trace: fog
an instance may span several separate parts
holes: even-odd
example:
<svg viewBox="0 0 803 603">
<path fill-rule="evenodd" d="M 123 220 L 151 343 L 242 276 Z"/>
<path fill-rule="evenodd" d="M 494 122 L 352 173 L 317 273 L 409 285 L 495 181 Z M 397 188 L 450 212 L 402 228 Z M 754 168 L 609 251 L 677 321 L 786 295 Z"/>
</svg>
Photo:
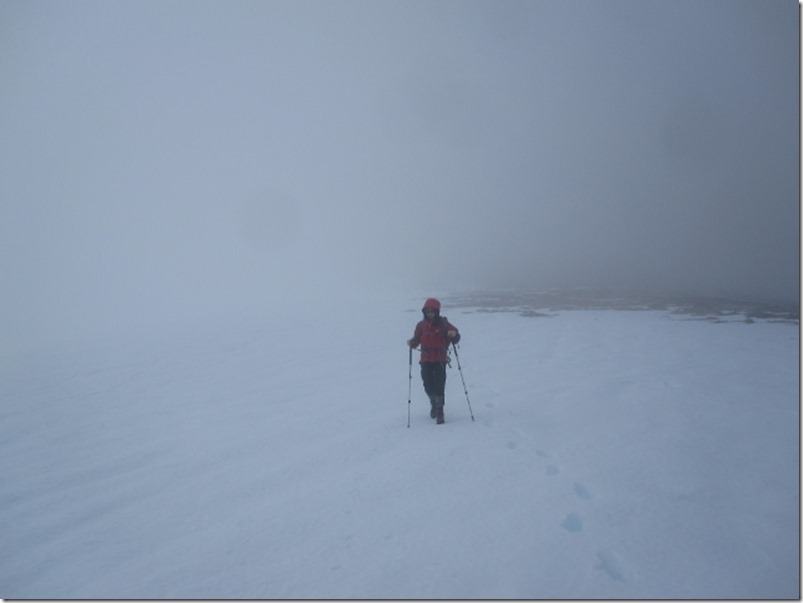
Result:
<svg viewBox="0 0 803 603">
<path fill-rule="evenodd" d="M 37 2 L 7 0 L 0 5 L 0 274 L 3 283 L 1 336 L 22 340 L 69 328 L 75 331 L 240 311 L 335 298 L 360 300 L 363 292 L 519 287 L 612 287 L 796 301 L 799 294 L 799 6 L 794 0 L 654 0 L 413 1 Z"/>
</svg>

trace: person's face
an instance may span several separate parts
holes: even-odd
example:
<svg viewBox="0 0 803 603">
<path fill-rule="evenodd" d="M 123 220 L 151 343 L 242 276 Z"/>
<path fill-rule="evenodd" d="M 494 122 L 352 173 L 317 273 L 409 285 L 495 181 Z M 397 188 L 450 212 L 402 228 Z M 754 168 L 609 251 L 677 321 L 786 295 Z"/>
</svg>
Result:
<svg viewBox="0 0 803 603">
<path fill-rule="evenodd" d="M 428 308 L 424 310 L 426 317 L 431 320 L 432 319 L 436 316 L 437 312 L 435 309 Z"/>
</svg>

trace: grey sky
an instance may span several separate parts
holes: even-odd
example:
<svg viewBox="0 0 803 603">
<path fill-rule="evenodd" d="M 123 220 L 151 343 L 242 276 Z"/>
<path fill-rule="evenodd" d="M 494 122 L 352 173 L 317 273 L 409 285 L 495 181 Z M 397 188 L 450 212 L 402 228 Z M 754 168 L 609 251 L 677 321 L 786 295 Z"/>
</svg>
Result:
<svg viewBox="0 0 803 603">
<path fill-rule="evenodd" d="M 15 334 L 103 317 L 169 315 L 264 304 L 277 297 L 390 286 L 438 289 L 504 286 L 620 286 L 795 300 L 799 290 L 799 7 L 794 0 L 651 0 L 411 1 L 39 2 L 7 0 L 0 5 L 0 204 L 0 273 L 4 281 L 3 318 Z"/>
</svg>

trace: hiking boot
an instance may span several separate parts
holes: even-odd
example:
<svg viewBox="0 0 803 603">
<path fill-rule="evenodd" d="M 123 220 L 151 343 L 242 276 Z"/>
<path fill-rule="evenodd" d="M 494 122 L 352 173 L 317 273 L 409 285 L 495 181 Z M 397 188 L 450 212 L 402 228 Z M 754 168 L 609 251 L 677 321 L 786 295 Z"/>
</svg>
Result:
<svg viewBox="0 0 803 603">
<path fill-rule="evenodd" d="M 433 411 L 434 411 L 437 424 L 444 424 L 444 397 L 436 397 L 433 407 Z"/>
</svg>

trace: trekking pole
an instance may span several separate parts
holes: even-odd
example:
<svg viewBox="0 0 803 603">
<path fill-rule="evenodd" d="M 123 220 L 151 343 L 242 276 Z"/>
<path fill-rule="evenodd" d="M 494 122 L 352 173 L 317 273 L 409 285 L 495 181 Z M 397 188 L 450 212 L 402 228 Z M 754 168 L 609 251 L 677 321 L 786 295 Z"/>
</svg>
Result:
<svg viewBox="0 0 803 603">
<path fill-rule="evenodd" d="M 410 418 L 411 396 L 412 372 L 412 347 L 408 346 L 409 352 L 409 369 L 408 392 L 408 418 L 407 427 L 410 428 Z"/>
<path fill-rule="evenodd" d="M 468 392 L 465 381 L 463 375 L 456 344 L 452 343 L 453 348 L 455 353 L 455 357 L 457 361 L 458 368 L 464 388 L 464 392 L 466 396 L 467 402 L 471 417 L 472 422 L 476 421 L 475 420 L 471 406 Z"/>
</svg>

